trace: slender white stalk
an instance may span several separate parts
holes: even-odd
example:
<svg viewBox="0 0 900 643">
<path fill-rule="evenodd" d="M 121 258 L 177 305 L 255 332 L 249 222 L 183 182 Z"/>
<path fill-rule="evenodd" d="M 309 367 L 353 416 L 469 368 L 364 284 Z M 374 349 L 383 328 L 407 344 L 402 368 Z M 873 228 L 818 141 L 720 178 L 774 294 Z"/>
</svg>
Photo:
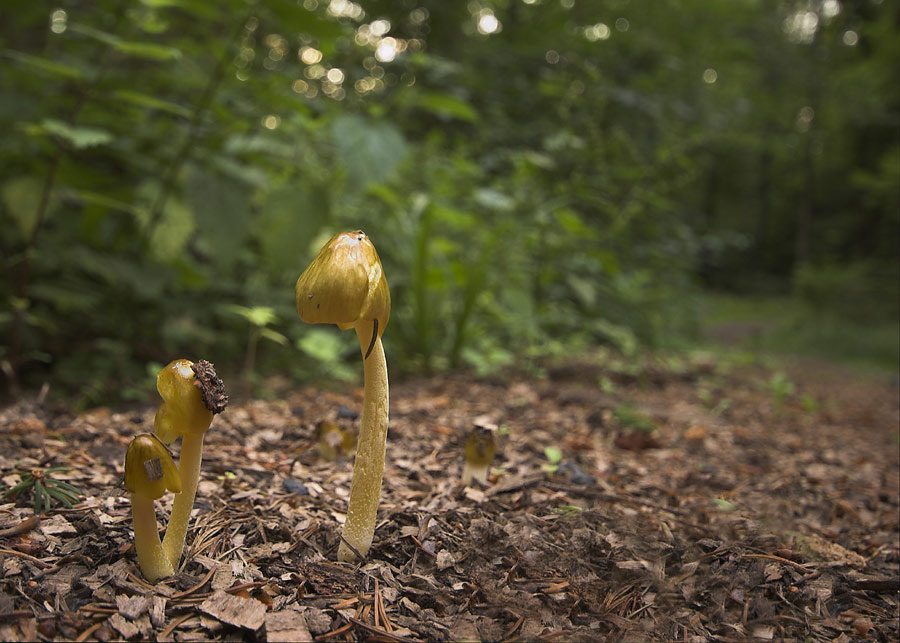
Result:
<svg viewBox="0 0 900 643">
<path fill-rule="evenodd" d="M 179 474 L 181 478 L 182 492 L 176 495 L 173 503 L 173 507 L 162 545 L 173 568 L 177 568 L 181 558 L 184 546 L 186 533 L 189 525 L 191 511 L 193 507 L 200 473 L 204 433 L 200 431 L 187 431 L 182 437 L 182 444 L 178 467 Z"/>
<path fill-rule="evenodd" d="M 365 557 L 372 543 L 383 475 L 389 412 L 389 393 L 387 365 L 380 337 L 376 337 L 370 354 L 365 357 L 372 340 L 373 326 L 372 322 L 361 322 L 355 326 L 364 360 L 364 400 L 347 515 L 338 552 L 338 560 L 344 562 L 354 562 L 358 554 Z"/>
<path fill-rule="evenodd" d="M 467 461 L 465 462 L 461 478 L 461 482 L 463 486 L 469 486 L 472 482 L 474 480 L 486 485 L 488 475 L 489 465 L 483 465 L 471 464 Z"/>
<path fill-rule="evenodd" d="M 139 565 L 146 579 L 152 582 L 164 577 L 173 575 L 174 567 L 165 552 L 159 538 L 153 499 L 131 493 L 133 523 L 135 538 L 135 544 Z"/>
</svg>

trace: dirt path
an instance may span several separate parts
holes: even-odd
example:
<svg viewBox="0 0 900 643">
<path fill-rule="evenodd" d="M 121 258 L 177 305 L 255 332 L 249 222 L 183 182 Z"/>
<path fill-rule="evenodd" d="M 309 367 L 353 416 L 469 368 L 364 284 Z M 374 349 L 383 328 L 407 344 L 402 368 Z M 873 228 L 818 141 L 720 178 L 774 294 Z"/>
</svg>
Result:
<svg viewBox="0 0 900 643">
<path fill-rule="evenodd" d="M 897 640 L 900 593 L 898 394 L 896 384 L 809 364 L 796 364 L 780 377 L 754 368 L 730 369 L 705 359 L 692 364 L 652 363 L 635 370 L 586 363 L 548 369 L 544 376 L 480 382 L 459 375 L 394 384 L 383 504 L 369 562 L 356 569 L 333 563 L 349 489 L 351 463 L 323 461 L 314 438 L 314 426 L 324 419 L 352 429 L 362 395 L 305 390 L 280 400 L 230 406 L 209 430 L 189 554 L 178 575 L 152 587 L 144 582 L 134 560 L 128 499 L 120 485 L 125 447 L 134 434 L 151 430 L 154 407 L 123 413 L 100 409 L 73 418 L 21 403 L 0 413 L 0 470 L 5 485 L 19 480 L 12 468 L 63 465 L 71 469 L 57 475 L 86 491 L 84 501 L 71 509 L 53 510 L 36 524 L 27 498 L 0 505 L 0 640 L 380 640 L 660 640 Z M 490 482 L 485 488 L 460 486 L 463 435 L 476 423 L 497 425 L 499 445 Z M 171 502 L 157 507 L 164 519 Z"/>
</svg>

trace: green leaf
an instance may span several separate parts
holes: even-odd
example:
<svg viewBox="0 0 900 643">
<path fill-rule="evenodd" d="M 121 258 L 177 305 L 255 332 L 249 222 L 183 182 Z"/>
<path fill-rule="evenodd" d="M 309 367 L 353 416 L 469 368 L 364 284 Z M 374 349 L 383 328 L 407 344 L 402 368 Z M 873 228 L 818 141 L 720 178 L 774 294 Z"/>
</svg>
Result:
<svg viewBox="0 0 900 643">
<path fill-rule="evenodd" d="M 261 306 L 251 308 L 240 305 L 228 305 L 225 310 L 241 317 L 257 327 L 262 328 L 277 320 L 277 315 L 273 307 Z"/>
<path fill-rule="evenodd" d="M 3 55 L 14 60 L 19 63 L 33 67 L 42 71 L 61 76 L 66 78 L 79 80 L 84 77 L 83 73 L 80 69 L 21 52 L 10 50 L 4 50 Z"/>
<path fill-rule="evenodd" d="M 287 337 L 280 333 L 269 328 L 264 328 L 261 332 L 261 337 L 283 346 L 287 345 L 289 341 Z"/>
<path fill-rule="evenodd" d="M 512 211 L 515 206 L 515 201 L 507 195 L 499 191 L 492 188 L 480 188 L 475 191 L 474 198 L 478 204 L 488 209 L 500 211 Z"/>
<path fill-rule="evenodd" d="M 365 189 L 369 184 L 381 182 L 391 174 L 407 153 L 407 144 L 400 130 L 387 121 L 372 121 L 357 115 L 350 114 L 337 117 L 332 125 L 332 133 L 338 149 L 340 161 L 347 170 L 348 190 L 355 192 Z"/>
<path fill-rule="evenodd" d="M 417 106 L 438 116 L 471 122 L 476 122 L 479 118 L 478 114 L 470 104 L 463 100 L 445 93 L 431 92 L 426 92 L 419 95 L 415 103 Z"/>
<path fill-rule="evenodd" d="M 548 461 L 552 464 L 558 464 L 562 459 L 562 451 L 558 447 L 552 446 L 548 446 L 544 448 L 544 454 Z"/>
<path fill-rule="evenodd" d="M 111 198 L 103 194 L 87 190 L 66 190 L 63 196 L 78 200 L 85 204 L 98 206 L 135 215 L 141 220 L 146 220 L 148 213 L 141 210 L 138 206 Z"/>
<path fill-rule="evenodd" d="M 722 498 L 714 498 L 713 501 L 718 508 L 723 511 L 731 511 L 735 509 L 735 506 L 730 502 Z"/>
<path fill-rule="evenodd" d="M 55 119 L 44 119 L 40 124 L 40 129 L 45 133 L 57 136 L 65 140 L 75 148 L 80 149 L 97 146 L 111 142 L 114 138 L 111 133 L 103 129 L 71 125 Z"/>
<path fill-rule="evenodd" d="M 338 360 L 343 349 L 343 344 L 340 337 L 336 332 L 317 329 L 311 329 L 304 334 L 297 342 L 297 347 L 318 361 L 326 363 Z"/>
<path fill-rule="evenodd" d="M 122 53 L 131 56 L 144 59 L 164 62 L 177 60 L 181 58 L 181 51 L 172 47 L 151 43 L 132 41 L 121 41 L 113 46 Z"/>
<path fill-rule="evenodd" d="M 250 193 L 245 185 L 225 179 L 218 175 L 193 166 L 188 173 L 187 186 L 187 195 L 197 223 L 197 245 L 204 252 L 212 257 L 216 263 L 226 268 L 234 265 L 247 238 L 250 220 Z"/>
<path fill-rule="evenodd" d="M 309 244 L 328 219 L 328 210 L 326 204 L 314 193 L 302 186 L 292 186 L 278 189 L 269 193 L 261 209 L 254 229 L 261 249 L 261 260 L 276 273 L 300 270 L 311 257 L 306 256 Z"/>
<path fill-rule="evenodd" d="M 99 41 L 126 55 L 154 61 L 173 61 L 181 58 L 181 51 L 172 47 L 151 43 L 135 41 L 125 41 L 118 36 L 86 25 L 75 23 L 70 23 L 68 29 Z"/>
<path fill-rule="evenodd" d="M 171 261 L 180 255 L 196 227 L 192 210 L 184 203 L 174 198 L 170 197 L 167 201 L 161 218 L 151 235 L 150 244 L 153 254 L 159 259 L 165 261 Z"/>
<path fill-rule="evenodd" d="M 137 106 L 154 110 L 161 111 L 185 118 L 189 118 L 192 114 L 191 110 L 175 103 L 152 96 L 138 92 L 129 90 L 116 90 L 112 95 L 117 99 Z"/>
<path fill-rule="evenodd" d="M 26 239 L 30 237 L 36 221 L 38 210 L 40 206 L 43 182 L 35 176 L 20 176 L 7 180 L 0 189 L 4 205 L 17 224 L 22 234 Z"/>
</svg>

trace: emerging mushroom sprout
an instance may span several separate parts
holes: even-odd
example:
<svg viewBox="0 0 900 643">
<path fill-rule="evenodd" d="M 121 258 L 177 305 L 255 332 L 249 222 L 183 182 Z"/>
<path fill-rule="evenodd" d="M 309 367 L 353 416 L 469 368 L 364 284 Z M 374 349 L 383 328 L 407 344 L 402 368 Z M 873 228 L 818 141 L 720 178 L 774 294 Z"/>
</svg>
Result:
<svg viewBox="0 0 900 643">
<path fill-rule="evenodd" d="M 338 553 L 338 561 L 351 562 L 367 554 L 372 542 L 383 474 L 388 420 L 389 395 L 387 369 L 381 338 L 390 316 L 390 293 L 380 260 L 373 244 L 360 230 L 336 234 L 322 249 L 298 279 L 295 290 L 297 312 L 302 321 L 309 323 L 333 323 L 343 330 L 353 328 L 356 332 L 364 361 L 364 400 L 347 516 Z"/>
<path fill-rule="evenodd" d="M 494 457 L 496 448 L 495 441 L 495 427 L 488 425 L 480 425 L 476 424 L 466 437 L 464 449 L 465 462 L 461 478 L 462 485 L 470 485 L 474 480 L 486 485 L 490 465 Z"/>
<path fill-rule="evenodd" d="M 212 364 L 204 360 L 193 363 L 183 358 L 173 361 L 159 372 L 157 382 L 158 391 L 163 401 L 156 414 L 154 422 L 154 432 L 161 441 L 167 444 L 182 436 L 182 444 L 178 468 L 182 491 L 175 498 L 171 515 L 162 545 L 173 567 L 177 567 L 183 551 L 184 543 L 197 488 L 202 457 L 203 438 L 214 416 L 223 411 L 228 401 L 223 384 L 216 374 Z"/>
<path fill-rule="evenodd" d="M 125 462 L 125 487 L 131 494 L 132 510 L 136 549 L 140 568 L 147 580 L 153 582 L 174 573 L 174 566 L 165 552 L 159 538 L 154 507 L 154 501 L 162 496 L 167 489 L 177 494 L 181 492 L 181 481 L 172 459 L 165 446 L 154 435 L 145 434 L 134 437 L 127 450 Z"/>
</svg>

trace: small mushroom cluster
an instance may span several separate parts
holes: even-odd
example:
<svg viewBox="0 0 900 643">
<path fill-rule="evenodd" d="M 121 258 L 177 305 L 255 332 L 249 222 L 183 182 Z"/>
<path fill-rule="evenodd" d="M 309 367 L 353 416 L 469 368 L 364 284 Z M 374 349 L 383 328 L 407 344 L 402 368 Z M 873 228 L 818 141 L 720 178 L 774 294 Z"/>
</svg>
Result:
<svg viewBox="0 0 900 643">
<path fill-rule="evenodd" d="M 157 378 L 157 389 L 163 401 L 154 418 L 154 433 L 137 435 L 131 442 L 126 452 L 124 485 L 131 495 L 135 542 L 139 565 L 145 577 L 152 582 L 173 574 L 181 558 L 186 534 L 198 484 L 204 435 L 214 416 L 224 410 L 228 401 L 222 381 L 216 374 L 212 364 L 204 360 L 193 363 L 185 359 L 176 359 L 161 370 Z M 167 490 L 176 494 L 164 539 L 160 542 L 153 501 L 162 497 Z M 182 438 L 181 454 L 177 468 L 166 446 L 178 438 Z"/>
</svg>

